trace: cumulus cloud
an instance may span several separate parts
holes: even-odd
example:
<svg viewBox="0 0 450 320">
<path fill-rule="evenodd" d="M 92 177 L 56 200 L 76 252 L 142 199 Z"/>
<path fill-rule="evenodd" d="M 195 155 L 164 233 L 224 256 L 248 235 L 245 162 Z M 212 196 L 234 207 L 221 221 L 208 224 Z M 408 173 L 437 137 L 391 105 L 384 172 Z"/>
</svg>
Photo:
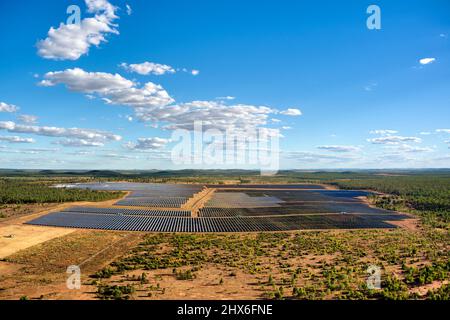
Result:
<svg viewBox="0 0 450 320">
<path fill-rule="evenodd" d="M 160 124 L 162 128 L 170 130 L 179 129 L 193 130 L 195 121 L 202 121 L 203 129 L 206 130 L 212 128 L 222 130 L 244 130 L 262 127 L 267 124 L 269 115 L 279 113 L 279 111 L 265 106 L 259 106 L 240 104 L 228 104 L 224 101 L 197 101 L 174 104 L 174 99 L 159 85 L 149 82 L 140 87 L 134 82 L 125 78 L 118 74 L 113 74 L 98 72 L 87 72 L 78 68 L 63 71 L 51 72 L 46 74 L 40 84 L 44 86 L 54 86 L 60 84 L 65 85 L 69 90 L 99 97 L 107 104 L 133 107 L 134 113 L 134 119 L 147 123 Z M 287 109 L 283 114 L 300 115 L 300 111 L 296 109 Z"/>
<path fill-rule="evenodd" d="M 398 144 L 404 142 L 412 142 L 419 143 L 423 140 L 421 138 L 415 137 L 394 136 L 385 136 L 377 138 L 369 139 L 367 141 L 373 144 L 384 144 L 389 145 Z"/>
<path fill-rule="evenodd" d="M 302 112 L 298 109 L 291 108 L 280 112 L 280 114 L 290 116 L 301 116 L 302 114 Z"/>
<path fill-rule="evenodd" d="M 23 114 L 18 116 L 18 120 L 23 123 L 32 124 L 33 124 L 37 123 L 38 117 L 33 115 L 29 115 Z"/>
<path fill-rule="evenodd" d="M 72 139 L 82 139 L 94 142 L 119 141 L 122 139 L 121 136 L 113 134 L 108 132 L 91 129 L 69 128 L 65 128 L 42 126 L 37 126 L 17 124 L 11 121 L 0 121 L 0 130 L 5 130 L 12 133 L 20 133 L 33 134 L 42 136 L 53 137 L 60 137 Z"/>
<path fill-rule="evenodd" d="M 435 62 L 437 60 L 434 58 L 423 58 L 419 60 L 419 63 L 422 65 L 427 65 Z"/>
<path fill-rule="evenodd" d="M 137 73 L 141 75 L 147 75 L 151 74 L 156 75 L 163 75 L 167 73 L 171 73 L 172 74 L 176 72 L 175 69 L 168 65 L 161 64 L 149 62 L 142 62 L 144 63 L 137 64 L 133 64 L 121 63 L 119 66 L 123 68 L 128 71 Z"/>
<path fill-rule="evenodd" d="M 35 141 L 34 139 L 30 138 L 25 138 L 17 136 L 0 136 L 0 141 L 3 141 L 11 143 L 34 143 Z"/>
<path fill-rule="evenodd" d="M 343 153 L 352 152 L 356 152 L 361 150 L 359 147 L 355 146 L 336 145 L 325 145 L 323 146 L 319 146 L 316 148 L 323 150 L 325 150 L 333 152 Z"/>
<path fill-rule="evenodd" d="M 20 109 L 17 106 L 3 102 L 0 102 L 0 112 L 3 112 L 12 113 L 16 112 Z"/>
<path fill-rule="evenodd" d="M 450 133 L 450 129 L 436 129 L 436 132 L 439 133 Z"/>
<path fill-rule="evenodd" d="M 37 46 L 39 55 L 45 59 L 62 60 L 76 60 L 88 53 L 91 46 L 98 46 L 103 42 L 107 41 L 105 37 L 108 34 L 119 34 L 113 22 L 118 17 L 114 14 L 117 8 L 111 4 L 106 0 L 85 0 L 88 12 L 95 15 L 92 17 L 82 19 L 79 24 L 67 24 L 61 23 L 58 28 L 51 27 L 49 31 L 46 39 L 38 41 Z"/>
<path fill-rule="evenodd" d="M 269 114 L 277 112 L 276 110 L 263 106 L 256 106 L 239 104 L 233 105 L 227 105 L 219 101 L 194 101 L 188 103 L 166 106 L 168 107 L 159 107 L 151 110 L 140 108 L 136 108 L 136 114 L 139 119 L 146 121 L 158 122 L 159 121 L 167 123 L 164 127 L 166 129 L 179 129 L 194 130 L 194 122 L 201 121 L 204 130 L 215 128 L 220 130 L 245 129 L 255 128 L 265 125 Z"/>
<path fill-rule="evenodd" d="M 40 82 L 40 86 L 54 86 L 58 84 L 65 84 L 68 89 L 72 91 L 81 92 L 89 94 L 97 93 L 101 94 L 116 90 L 122 90 L 131 88 L 134 86 L 134 82 L 124 78 L 120 75 L 100 72 L 87 72 L 79 68 L 75 68 L 73 69 L 67 69 L 63 71 L 49 72 L 44 76 L 45 79 Z"/>
<path fill-rule="evenodd" d="M 87 72 L 79 68 L 75 68 L 54 72 L 50 72 L 45 75 L 45 79 L 39 83 L 44 86 L 54 86 L 60 84 L 64 84 L 69 90 L 86 94 L 96 95 L 102 98 L 106 103 L 111 104 L 123 105 L 142 108 L 152 108 L 160 106 L 165 106 L 174 101 L 162 87 L 151 82 L 146 83 L 143 87 L 138 88 L 136 83 L 123 77 L 118 74 L 114 74 L 99 72 Z"/>
<path fill-rule="evenodd" d="M 125 147 L 129 149 L 142 150 L 150 150 L 159 149 L 164 147 L 172 140 L 157 137 L 154 137 L 150 138 L 139 138 L 136 143 L 134 143 L 130 142 L 124 145 Z"/>
</svg>

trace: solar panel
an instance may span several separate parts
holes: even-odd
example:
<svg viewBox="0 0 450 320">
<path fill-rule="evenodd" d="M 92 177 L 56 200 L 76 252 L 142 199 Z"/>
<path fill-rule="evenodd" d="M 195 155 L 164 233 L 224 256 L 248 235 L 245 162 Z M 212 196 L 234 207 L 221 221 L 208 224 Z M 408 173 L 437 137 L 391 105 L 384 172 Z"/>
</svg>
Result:
<svg viewBox="0 0 450 320">
<path fill-rule="evenodd" d="M 29 222 L 27 224 L 36 225 L 77 228 L 134 231 L 165 232 L 246 232 L 277 231 L 282 231 L 308 229 L 326 229 L 385 228 L 395 228 L 395 226 L 384 222 L 385 218 L 378 216 L 342 215 L 336 214 L 332 215 L 304 216 L 306 215 L 290 216 L 253 217 L 209 218 L 200 218 L 165 216 L 128 215 L 84 213 L 63 211 L 65 212 L 52 213 Z"/>
<path fill-rule="evenodd" d="M 191 212 L 187 210 L 147 210 L 129 209 L 109 208 L 87 207 L 72 207 L 63 211 L 68 212 L 86 213 L 105 214 L 130 215 L 156 216 L 180 216 L 191 217 Z"/>
</svg>

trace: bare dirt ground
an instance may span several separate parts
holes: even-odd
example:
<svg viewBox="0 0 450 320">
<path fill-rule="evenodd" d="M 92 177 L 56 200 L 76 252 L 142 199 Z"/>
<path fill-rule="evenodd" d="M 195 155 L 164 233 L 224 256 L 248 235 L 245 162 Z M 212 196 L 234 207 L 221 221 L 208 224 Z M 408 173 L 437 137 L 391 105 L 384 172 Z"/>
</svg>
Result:
<svg viewBox="0 0 450 320">
<path fill-rule="evenodd" d="M 198 217 L 198 213 L 200 209 L 204 207 L 207 202 L 211 199 L 214 194 L 216 190 L 217 189 L 211 188 L 205 188 L 204 190 L 197 194 L 196 194 L 186 202 L 182 209 L 186 210 L 190 210 L 192 213 L 192 217 Z"/>
<path fill-rule="evenodd" d="M 49 240 L 55 238 L 68 234 L 74 231 L 73 229 L 55 228 L 44 228 L 27 225 L 12 225 L 8 226 L 4 226 L 0 227 L 0 259 L 4 258 L 21 250 Z"/>
<path fill-rule="evenodd" d="M 82 285 L 81 290 L 69 290 L 66 283 L 68 277 L 67 268 L 72 265 L 78 265 L 81 270 L 81 278 L 83 285 L 91 280 L 89 276 L 117 258 L 141 241 L 142 233 L 130 233 L 86 230 L 77 230 L 70 233 L 15 253 L 0 263 L 0 299 L 18 299 L 25 296 L 31 299 L 89 299 L 94 298 L 92 291 L 95 291 L 95 287 Z"/>
</svg>

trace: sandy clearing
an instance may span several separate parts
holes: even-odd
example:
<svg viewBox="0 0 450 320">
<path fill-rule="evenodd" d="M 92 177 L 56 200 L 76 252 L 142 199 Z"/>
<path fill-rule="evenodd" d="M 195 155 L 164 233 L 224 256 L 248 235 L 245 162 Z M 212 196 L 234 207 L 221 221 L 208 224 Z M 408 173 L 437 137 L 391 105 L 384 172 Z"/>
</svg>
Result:
<svg viewBox="0 0 450 320">
<path fill-rule="evenodd" d="M 396 221 L 385 221 L 387 222 L 398 227 L 409 230 L 410 231 L 418 231 L 420 228 L 420 219 L 416 219 L 408 219 Z"/>
<path fill-rule="evenodd" d="M 58 237 L 74 232 L 74 229 L 40 227 L 28 225 L 12 225 L 0 227 L 0 258 L 4 258 L 21 250 L 49 240 Z"/>
</svg>

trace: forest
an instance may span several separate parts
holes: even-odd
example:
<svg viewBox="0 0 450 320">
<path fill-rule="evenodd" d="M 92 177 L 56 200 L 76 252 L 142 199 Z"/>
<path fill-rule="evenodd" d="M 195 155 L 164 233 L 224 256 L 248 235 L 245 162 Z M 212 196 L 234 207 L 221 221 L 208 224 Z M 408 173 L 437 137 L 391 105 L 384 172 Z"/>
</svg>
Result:
<svg viewBox="0 0 450 320">
<path fill-rule="evenodd" d="M 391 210 L 408 211 L 415 213 L 423 217 L 425 222 L 435 223 L 441 221 L 445 223 L 450 222 L 450 176 L 446 175 L 392 175 L 390 176 L 373 176 L 369 178 L 355 179 L 346 179 L 334 180 L 332 183 L 343 189 L 358 189 L 371 190 L 383 193 L 382 195 L 376 195 L 372 197 L 373 203 L 379 207 Z"/>
<path fill-rule="evenodd" d="M 0 205 L 11 204 L 22 204 L 45 203 L 56 203 L 80 201 L 104 201 L 121 197 L 124 194 L 121 192 L 105 192 L 88 190 L 84 190 L 61 188 L 53 188 L 50 184 L 37 180 L 7 179 L 0 179 Z"/>
</svg>

